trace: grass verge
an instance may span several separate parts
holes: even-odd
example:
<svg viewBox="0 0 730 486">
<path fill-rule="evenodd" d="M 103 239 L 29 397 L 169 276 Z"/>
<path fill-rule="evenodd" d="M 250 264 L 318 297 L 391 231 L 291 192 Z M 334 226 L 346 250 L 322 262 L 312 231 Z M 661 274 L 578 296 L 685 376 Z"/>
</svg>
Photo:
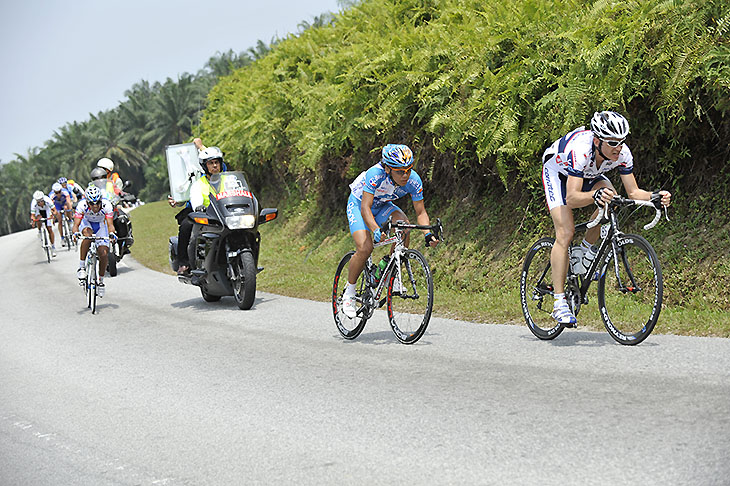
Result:
<svg viewBox="0 0 730 486">
<path fill-rule="evenodd" d="M 434 274 L 435 292 L 434 315 L 477 322 L 524 324 L 519 302 L 519 274 L 526 249 L 533 238 L 529 235 L 497 245 L 495 249 L 487 250 L 480 236 L 470 238 L 467 231 L 462 235 L 446 226 L 447 236 L 455 237 L 434 249 L 424 249 L 422 238 L 416 238 L 414 247 L 425 253 Z M 328 233 L 321 224 L 313 224 L 308 208 L 314 206 L 305 201 L 297 207 L 280 211 L 280 218 L 260 227 L 262 240 L 259 265 L 266 269 L 258 275 L 257 288 L 265 292 L 329 302 L 334 273 L 340 258 L 353 247 L 344 215 L 341 222 L 329 221 L 326 225 L 340 229 Z M 685 260 L 675 251 L 663 255 L 663 249 L 654 243 L 665 270 L 665 305 L 654 332 L 685 335 L 730 337 L 730 318 L 724 302 L 716 303 L 695 290 L 693 298 L 683 294 L 680 298 L 672 294 L 680 292 L 678 280 L 671 275 L 686 273 L 680 263 Z M 172 274 L 168 261 L 168 237 L 177 234 L 178 227 L 174 218 L 177 211 L 162 201 L 143 205 L 131 213 L 136 243 L 132 249 L 135 260 L 154 270 Z M 595 285 L 589 293 L 590 302 L 582 308 L 579 318 L 581 329 L 604 330 L 597 308 Z M 386 249 L 377 249 L 373 256 L 376 261 Z M 453 228 L 462 227 L 454 222 Z"/>
</svg>

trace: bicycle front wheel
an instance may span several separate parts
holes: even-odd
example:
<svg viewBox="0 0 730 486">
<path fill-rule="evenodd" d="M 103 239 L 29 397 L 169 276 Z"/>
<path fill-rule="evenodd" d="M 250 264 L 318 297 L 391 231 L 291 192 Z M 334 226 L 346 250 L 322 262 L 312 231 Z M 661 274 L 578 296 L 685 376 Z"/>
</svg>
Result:
<svg viewBox="0 0 730 486">
<path fill-rule="evenodd" d="M 600 313 L 609 334 L 618 342 L 625 345 L 637 345 L 649 336 L 655 326 L 661 311 L 663 292 L 663 283 L 661 269 L 656 253 L 646 239 L 638 235 L 628 234 L 618 238 L 616 255 L 611 250 L 601 268 L 601 276 L 598 283 L 597 295 Z"/>
<path fill-rule="evenodd" d="M 342 310 L 342 298 L 349 280 L 347 278 L 350 258 L 354 255 L 355 251 L 351 251 L 343 256 L 337 268 L 333 283 L 332 300 L 332 307 L 334 319 L 337 328 L 341 335 L 346 339 L 355 339 L 362 331 L 369 317 L 370 310 L 369 310 L 366 302 L 371 298 L 371 291 L 365 281 L 365 272 L 361 272 L 356 285 L 357 313 L 355 318 L 351 319 L 344 314 Z"/>
<path fill-rule="evenodd" d="M 397 339 L 403 344 L 412 344 L 418 341 L 424 333 L 429 323 L 432 311 L 434 297 L 433 278 L 425 257 L 418 250 L 408 249 L 401 256 L 399 265 L 393 267 L 388 276 L 387 293 L 387 311 L 391 327 Z"/>
<path fill-rule="evenodd" d="M 51 251 L 50 236 L 47 227 L 44 226 L 42 231 L 43 235 L 43 247 L 45 251 L 48 263 L 50 264 L 52 258 Z"/>
<path fill-rule="evenodd" d="M 563 330 L 564 326 L 555 321 L 551 314 L 553 309 L 554 293 L 551 268 L 551 253 L 555 240 L 547 237 L 541 239 L 534 243 L 528 252 L 523 265 L 520 283 L 520 294 L 522 311 L 529 329 L 538 338 L 544 340 L 551 340 L 558 336 Z"/>
</svg>

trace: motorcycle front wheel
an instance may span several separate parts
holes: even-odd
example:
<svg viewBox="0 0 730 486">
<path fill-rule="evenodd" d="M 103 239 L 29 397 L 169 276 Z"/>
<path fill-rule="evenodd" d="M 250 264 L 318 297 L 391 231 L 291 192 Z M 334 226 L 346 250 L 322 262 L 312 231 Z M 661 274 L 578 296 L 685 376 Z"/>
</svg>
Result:
<svg viewBox="0 0 730 486">
<path fill-rule="evenodd" d="M 234 298 L 239 308 L 243 310 L 247 310 L 251 308 L 255 300 L 256 286 L 256 267 L 252 253 L 246 251 L 240 254 L 234 263 L 234 267 L 236 274 L 231 283 L 234 291 Z"/>
</svg>

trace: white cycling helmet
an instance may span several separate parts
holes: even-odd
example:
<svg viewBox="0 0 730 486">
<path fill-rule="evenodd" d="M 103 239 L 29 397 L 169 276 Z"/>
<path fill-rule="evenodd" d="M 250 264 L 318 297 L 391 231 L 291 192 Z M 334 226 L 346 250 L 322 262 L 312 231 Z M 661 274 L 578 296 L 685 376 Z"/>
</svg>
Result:
<svg viewBox="0 0 730 486">
<path fill-rule="evenodd" d="M 622 140 L 626 138 L 629 133 L 629 124 L 625 117 L 613 111 L 604 111 L 600 112 L 595 112 L 590 123 L 592 132 L 600 139 L 617 139 Z"/>
<path fill-rule="evenodd" d="M 112 160 L 108 158 L 104 157 L 104 158 L 99 159 L 97 163 L 97 166 L 109 171 L 113 171 L 114 167 L 114 164 Z"/>
<path fill-rule="evenodd" d="M 53 192 L 59 192 L 63 189 L 61 184 L 57 182 L 53 184 L 52 187 Z"/>
<path fill-rule="evenodd" d="M 33 199 L 37 201 L 41 201 L 44 200 L 44 193 L 41 191 L 38 190 L 33 193 Z"/>
</svg>

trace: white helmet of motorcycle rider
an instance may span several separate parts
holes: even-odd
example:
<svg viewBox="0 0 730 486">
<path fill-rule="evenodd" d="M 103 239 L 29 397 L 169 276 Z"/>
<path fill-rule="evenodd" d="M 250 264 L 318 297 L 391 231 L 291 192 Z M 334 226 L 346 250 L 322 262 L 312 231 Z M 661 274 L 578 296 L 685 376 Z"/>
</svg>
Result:
<svg viewBox="0 0 730 486">
<path fill-rule="evenodd" d="M 222 151 L 218 147 L 212 146 L 213 147 L 208 147 L 203 150 L 199 152 L 199 163 L 201 167 L 206 174 L 210 175 L 208 169 L 207 165 L 208 161 L 218 159 L 220 160 L 220 170 L 225 171 L 225 167 L 223 155 Z"/>
<path fill-rule="evenodd" d="M 104 157 L 104 158 L 99 159 L 96 166 L 104 169 L 110 172 L 114 170 L 114 164 L 112 160 L 108 158 Z"/>
</svg>

